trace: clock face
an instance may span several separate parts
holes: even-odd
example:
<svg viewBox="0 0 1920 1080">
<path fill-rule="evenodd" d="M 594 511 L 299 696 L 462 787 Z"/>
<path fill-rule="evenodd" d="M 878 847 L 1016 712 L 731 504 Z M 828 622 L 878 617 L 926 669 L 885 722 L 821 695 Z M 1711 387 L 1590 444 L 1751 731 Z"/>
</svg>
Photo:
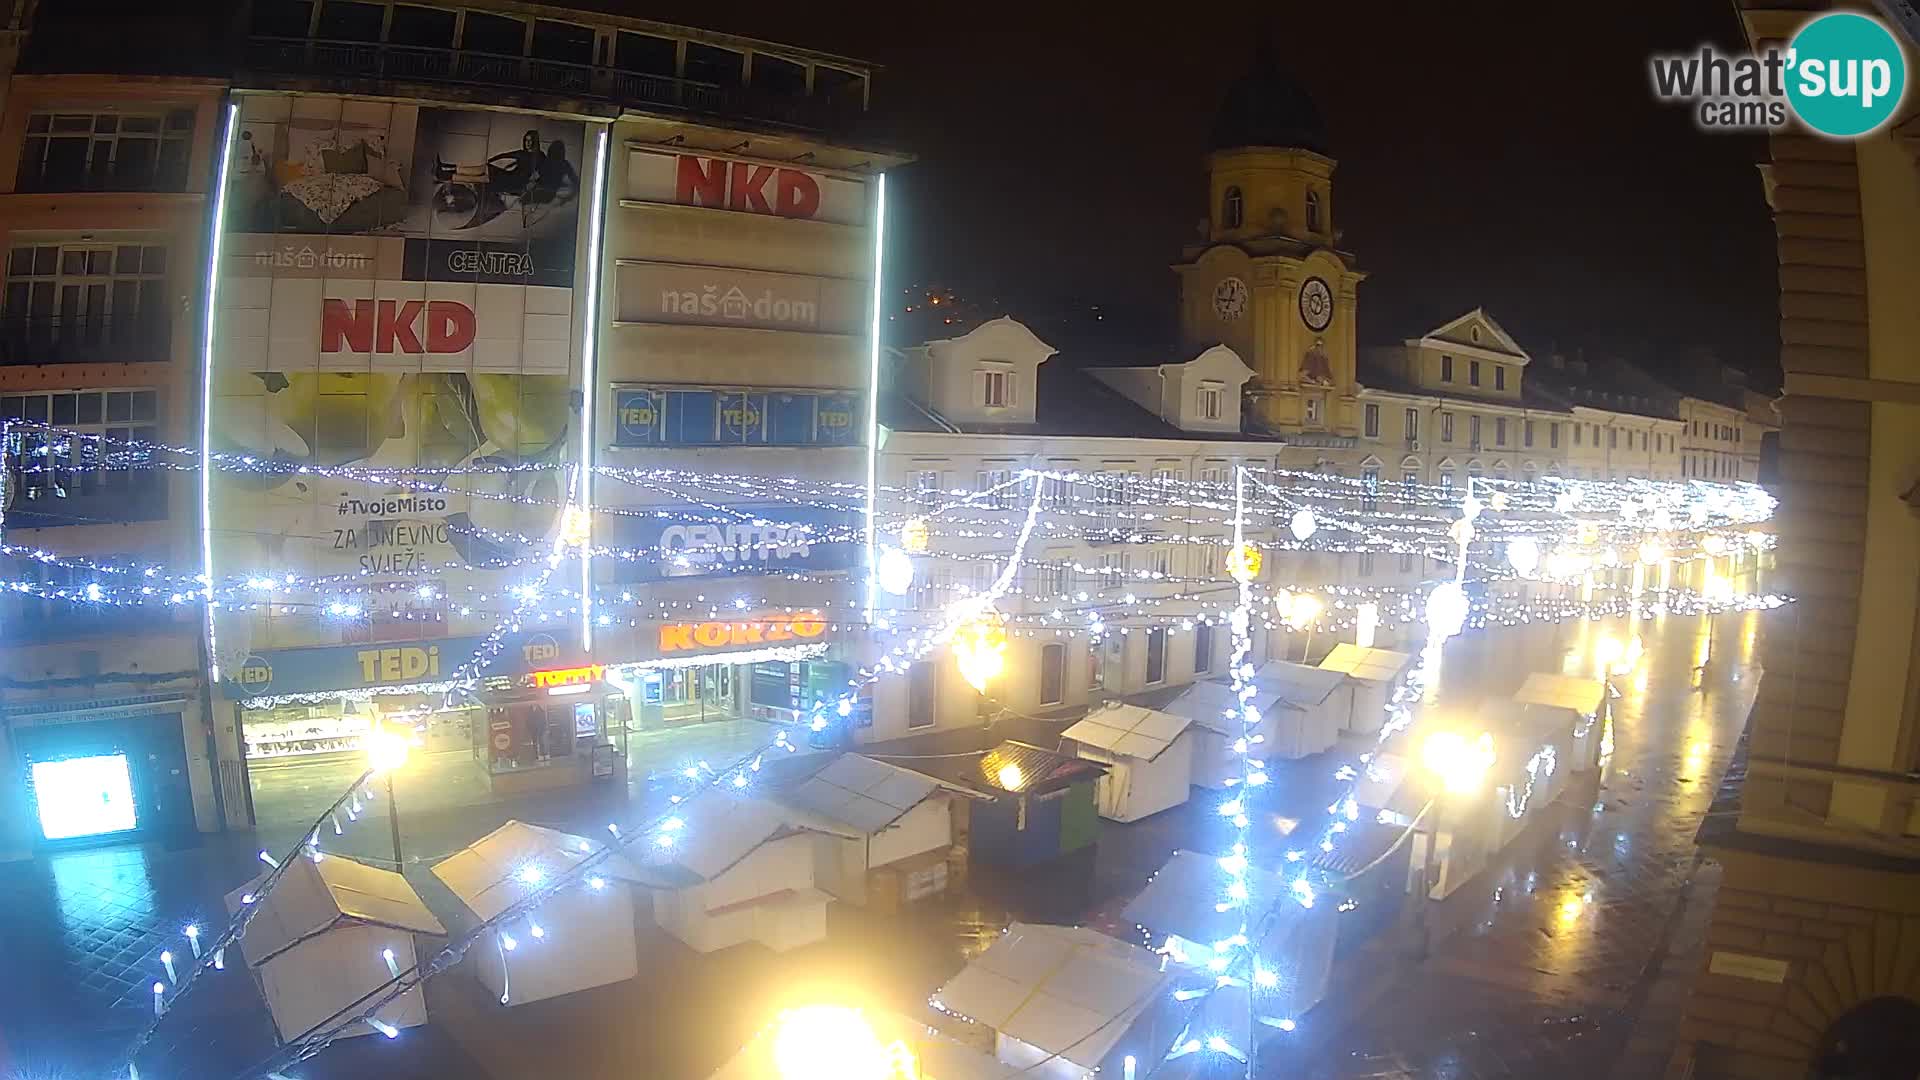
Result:
<svg viewBox="0 0 1920 1080">
<path fill-rule="evenodd" d="M 1248 297 L 1248 289 L 1244 282 L 1236 277 L 1226 277 L 1217 284 L 1213 296 L 1213 304 L 1216 312 L 1223 320 L 1235 320 L 1244 312 Z"/>
<path fill-rule="evenodd" d="M 1331 323 L 1334 301 L 1327 283 L 1318 277 L 1307 278 L 1302 285 L 1299 296 L 1300 315 L 1308 328 L 1316 332 L 1325 330 Z"/>
</svg>

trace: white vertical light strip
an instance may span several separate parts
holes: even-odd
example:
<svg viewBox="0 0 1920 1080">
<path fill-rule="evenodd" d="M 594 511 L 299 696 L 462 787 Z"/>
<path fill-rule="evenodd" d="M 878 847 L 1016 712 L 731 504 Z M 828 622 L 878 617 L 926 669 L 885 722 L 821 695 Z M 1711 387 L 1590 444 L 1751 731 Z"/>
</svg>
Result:
<svg viewBox="0 0 1920 1080">
<path fill-rule="evenodd" d="M 582 393 L 578 505 L 586 523 L 586 539 L 580 552 L 581 572 L 582 648 L 592 649 L 593 591 L 591 550 L 592 536 L 592 491 L 596 418 L 597 349 L 600 333 L 598 309 L 603 243 L 609 139 L 608 126 L 603 125 L 598 136 L 592 187 L 589 201 L 588 264 L 584 316 L 586 327 L 582 349 Z"/>
<path fill-rule="evenodd" d="M 880 390 L 880 370 L 885 226 L 886 203 L 885 194 L 885 173 L 879 173 L 875 179 L 873 290 L 872 317 L 869 364 L 867 442 L 866 557 L 866 622 L 872 624 L 876 602 L 876 532 L 878 401 Z"/>
<path fill-rule="evenodd" d="M 210 682 L 217 683 L 220 679 L 212 590 L 214 575 L 211 513 L 212 465 L 211 456 L 212 396 L 217 300 L 231 159 L 240 108 L 238 100 L 228 103 L 227 120 L 223 134 L 210 235 L 208 241 L 207 276 L 204 297 L 200 383 L 200 450 L 199 495 L 201 556 Z"/>
</svg>

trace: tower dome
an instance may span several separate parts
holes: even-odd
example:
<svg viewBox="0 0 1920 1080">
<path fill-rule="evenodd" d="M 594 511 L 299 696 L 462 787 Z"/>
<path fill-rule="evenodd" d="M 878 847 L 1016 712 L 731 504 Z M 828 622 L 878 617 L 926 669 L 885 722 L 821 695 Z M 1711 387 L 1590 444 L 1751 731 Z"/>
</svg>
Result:
<svg viewBox="0 0 1920 1080">
<path fill-rule="evenodd" d="M 1320 112 L 1305 88 L 1281 66 L 1271 46 L 1263 43 L 1249 72 L 1230 84 L 1215 120 L 1208 149 L 1220 150 L 1255 146 L 1302 149 L 1328 156 L 1328 137 Z"/>
</svg>

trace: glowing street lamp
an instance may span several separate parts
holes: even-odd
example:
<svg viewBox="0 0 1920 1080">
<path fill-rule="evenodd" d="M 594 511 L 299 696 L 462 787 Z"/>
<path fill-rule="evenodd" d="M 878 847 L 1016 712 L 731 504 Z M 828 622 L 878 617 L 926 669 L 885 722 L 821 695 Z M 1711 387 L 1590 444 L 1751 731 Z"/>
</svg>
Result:
<svg viewBox="0 0 1920 1080">
<path fill-rule="evenodd" d="M 772 1040 L 772 1056 L 777 1080 L 893 1080 L 921 1075 L 912 1052 L 901 1039 L 885 1044 L 860 1011 L 843 1006 L 813 1005 L 781 1012 Z"/>
<path fill-rule="evenodd" d="M 989 611 L 956 631 L 950 647 L 957 666 L 964 679 L 979 692 L 985 693 L 987 684 L 1002 673 L 1007 642 L 1005 632 L 996 613 Z"/>
<path fill-rule="evenodd" d="M 1495 753 L 1490 734 L 1482 732 L 1473 740 L 1459 733 L 1442 731 L 1430 734 L 1421 745 L 1421 760 L 1423 767 L 1439 781 L 1448 794 L 1465 795 L 1477 791 L 1495 760 Z"/>
<path fill-rule="evenodd" d="M 374 772 L 384 774 L 387 792 L 387 806 L 390 822 L 394 867 L 396 873 L 404 873 L 401 832 L 394 776 L 407 762 L 410 751 L 408 731 L 377 722 L 370 730 L 365 740 L 369 766 Z"/>
<path fill-rule="evenodd" d="M 1308 660 L 1315 623 L 1323 608 L 1322 602 L 1310 593 L 1293 593 L 1289 599 L 1285 615 L 1286 624 L 1293 630 L 1297 631 L 1303 627 L 1308 631 L 1303 643 L 1302 663 Z"/>
</svg>

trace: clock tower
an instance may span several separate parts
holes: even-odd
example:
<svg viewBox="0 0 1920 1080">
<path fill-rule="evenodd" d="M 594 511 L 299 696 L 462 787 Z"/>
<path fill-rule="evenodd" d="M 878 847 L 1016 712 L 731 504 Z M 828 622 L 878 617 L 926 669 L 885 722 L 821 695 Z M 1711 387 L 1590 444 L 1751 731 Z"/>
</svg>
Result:
<svg viewBox="0 0 1920 1080">
<path fill-rule="evenodd" d="M 1263 46 L 1251 72 L 1231 85 L 1214 124 L 1207 161 L 1209 204 L 1200 242 L 1187 247 L 1174 268 L 1179 277 L 1182 335 L 1188 351 L 1226 343 L 1256 372 L 1247 388 L 1249 425 L 1278 435 L 1311 432 L 1350 437 L 1359 434 L 1359 409 L 1356 396 L 1356 286 L 1363 276 L 1350 254 L 1339 250 L 1330 192 L 1335 160 L 1328 155 L 1325 128 L 1313 99 L 1279 65 L 1270 48 Z"/>
</svg>

